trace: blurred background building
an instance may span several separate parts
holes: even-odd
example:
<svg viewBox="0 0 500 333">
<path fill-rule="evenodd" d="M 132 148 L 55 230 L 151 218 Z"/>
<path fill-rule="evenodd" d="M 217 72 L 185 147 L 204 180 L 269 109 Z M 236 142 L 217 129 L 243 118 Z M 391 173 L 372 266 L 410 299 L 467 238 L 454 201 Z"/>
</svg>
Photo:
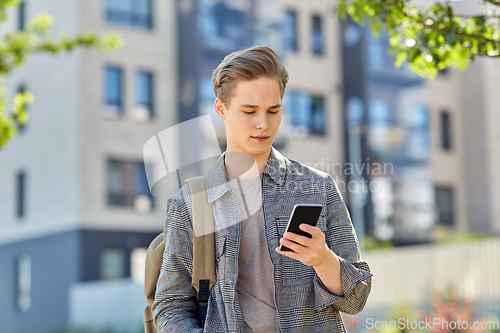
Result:
<svg viewBox="0 0 500 333">
<path fill-rule="evenodd" d="M 80 33 L 87 30 L 120 32 L 126 47 L 116 53 L 100 54 L 82 50 L 55 58 L 44 56 L 34 57 L 6 81 L 8 98 L 23 88 L 34 92 L 36 100 L 30 107 L 31 119 L 19 136 L 0 153 L 0 268 L 0 333 L 57 332 L 78 325 L 112 326 L 120 332 L 140 332 L 144 303 L 142 289 L 144 252 L 149 243 L 163 228 L 166 200 L 150 195 L 142 151 L 147 140 L 166 128 L 201 115 L 211 114 L 222 150 L 225 146 L 224 128 L 213 110 L 214 97 L 210 73 L 228 53 L 254 45 L 268 44 L 282 56 L 290 77 L 283 102 L 283 122 L 274 145 L 287 157 L 332 174 L 346 200 L 360 241 L 367 237 L 403 245 L 432 242 L 437 225 L 449 232 L 466 231 L 500 234 L 500 229 L 500 186 L 500 133 L 495 78 L 500 77 L 500 61 L 478 58 L 464 74 L 452 69 L 441 72 L 435 82 L 424 81 L 406 68 L 394 69 L 394 59 L 386 54 L 389 47 L 387 34 L 377 39 L 367 29 L 350 22 L 339 22 L 334 1 L 206 0 L 102 0 L 72 1 L 26 0 L 18 11 L 10 12 L 10 25 L 3 26 L 4 31 L 19 29 L 37 13 L 45 11 L 55 16 L 54 32 Z"/>
</svg>

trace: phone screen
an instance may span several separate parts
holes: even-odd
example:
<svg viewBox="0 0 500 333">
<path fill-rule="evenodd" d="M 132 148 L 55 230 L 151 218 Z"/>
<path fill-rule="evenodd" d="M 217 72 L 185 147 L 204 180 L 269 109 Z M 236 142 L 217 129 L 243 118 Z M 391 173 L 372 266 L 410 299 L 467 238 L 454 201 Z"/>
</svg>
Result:
<svg viewBox="0 0 500 333">
<path fill-rule="evenodd" d="M 299 229 L 299 225 L 302 223 L 306 223 L 315 227 L 320 216 L 323 206 L 319 204 L 296 204 L 293 209 L 286 231 L 292 232 L 309 238 L 313 237 L 310 234 Z M 289 248 L 280 244 L 280 250 L 285 251 L 294 251 Z"/>
</svg>

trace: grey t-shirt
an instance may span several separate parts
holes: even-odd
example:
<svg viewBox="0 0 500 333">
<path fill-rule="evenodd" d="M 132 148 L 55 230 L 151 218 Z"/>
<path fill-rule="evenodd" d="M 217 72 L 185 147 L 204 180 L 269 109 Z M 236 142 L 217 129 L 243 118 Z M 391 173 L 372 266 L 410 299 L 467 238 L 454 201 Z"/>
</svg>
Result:
<svg viewBox="0 0 500 333">
<path fill-rule="evenodd" d="M 227 185 L 235 192 L 239 205 L 242 219 L 240 244 L 238 260 L 238 278 L 236 286 L 237 297 L 242 310 L 247 332 L 260 333 L 276 332 L 275 321 L 275 308 L 273 270 L 273 265 L 271 261 L 265 234 L 264 219 L 262 208 L 262 193 L 260 177 L 242 180 L 226 176 Z"/>
</svg>

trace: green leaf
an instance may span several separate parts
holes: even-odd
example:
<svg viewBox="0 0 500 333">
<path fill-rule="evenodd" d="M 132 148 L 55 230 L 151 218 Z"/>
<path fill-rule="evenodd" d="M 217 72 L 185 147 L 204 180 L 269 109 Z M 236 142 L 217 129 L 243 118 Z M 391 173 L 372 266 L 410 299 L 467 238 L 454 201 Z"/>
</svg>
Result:
<svg viewBox="0 0 500 333">
<path fill-rule="evenodd" d="M 452 7 L 448 4 L 447 5 L 447 15 L 450 20 L 453 20 L 453 11 Z"/>
<path fill-rule="evenodd" d="M 346 0 L 338 0 L 337 15 L 343 20 L 347 19 L 346 18 Z"/>
<path fill-rule="evenodd" d="M 392 36 L 391 36 L 389 40 L 389 44 L 394 47 L 395 46 L 399 45 L 401 40 L 401 34 L 397 33 Z"/>
<path fill-rule="evenodd" d="M 36 18 L 29 23 L 28 22 L 27 29 L 28 31 L 32 31 L 41 34 L 45 34 L 48 30 L 53 24 L 54 20 L 52 16 L 46 13 L 40 13 L 35 17 Z"/>
<path fill-rule="evenodd" d="M 401 67 L 401 66 L 405 61 L 407 59 L 408 53 L 407 51 L 402 51 L 398 54 L 397 55 L 395 61 L 395 67 L 397 68 Z"/>
<path fill-rule="evenodd" d="M 421 54 L 421 53 L 420 49 L 416 48 L 417 47 L 412 47 L 408 52 L 408 59 L 410 63 L 414 62 L 416 58 L 420 56 Z"/>
<path fill-rule="evenodd" d="M 451 32 L 444 34 L 444 38 L 447 44 L 451 46 L 455 44 L 457 39 L 455 33 Z"/>
</svg>

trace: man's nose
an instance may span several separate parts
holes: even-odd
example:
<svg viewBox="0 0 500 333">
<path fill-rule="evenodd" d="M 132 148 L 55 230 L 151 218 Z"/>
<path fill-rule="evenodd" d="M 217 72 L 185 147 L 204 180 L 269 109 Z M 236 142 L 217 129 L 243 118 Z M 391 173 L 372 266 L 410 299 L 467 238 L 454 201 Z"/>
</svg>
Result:
<svg viewBox="0 0 500 333">
<path fill-rule="evenodd" d="M 265 116 L 260 116 L 257 121 L 256 127 L 261 130 L 266 130 L 269 126 L 267 118 L 267 115 L 263 115 Z"/>
</svg>

